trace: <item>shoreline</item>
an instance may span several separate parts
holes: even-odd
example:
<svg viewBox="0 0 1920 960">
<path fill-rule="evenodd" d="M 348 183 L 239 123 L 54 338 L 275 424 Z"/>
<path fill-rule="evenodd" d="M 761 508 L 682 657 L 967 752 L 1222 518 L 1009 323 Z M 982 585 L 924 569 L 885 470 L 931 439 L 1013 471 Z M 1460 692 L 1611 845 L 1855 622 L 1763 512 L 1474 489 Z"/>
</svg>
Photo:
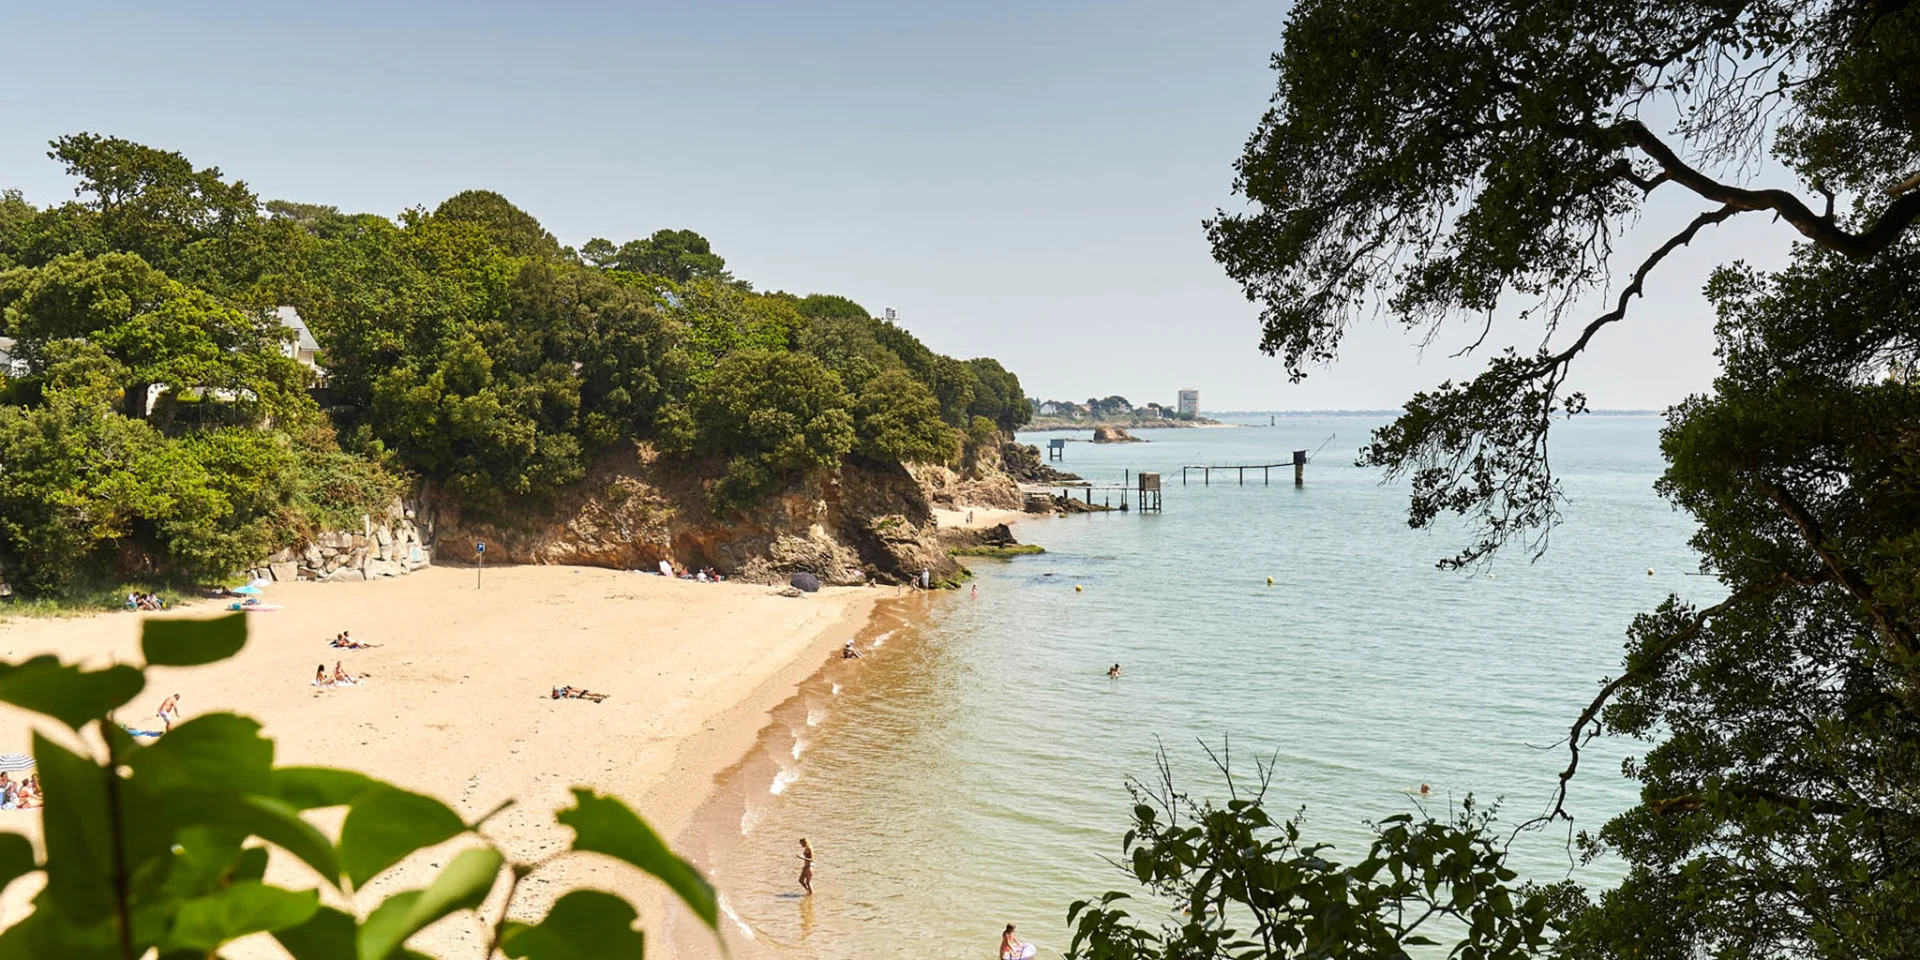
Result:
<svg viewBox="0 0 1920 960">
<path fill-rule="evenodd" d="M 486 833 L 510 857 L 533 861 L 565 846 L 570 833 L 552 821 L 576 784 L 621 797 L 665 837 L 677 837 L 760 736 L 772 716 L 852 633 L 865 629 L 891 590 L 833 587 L 802 600 L 777 597 L 762 585 L 692 583 L 599 568 L 528 565 L 490 569 L 479 591 L 469 569 L 434 567 L 403 578 L 352 584 L 276 584 L 267 597 L 285 610 L 249 616 L 249 642 L 238 658 L 202 668 L 153 668 L 147 689 L 121 713 L 122 722 L 145 723 L 139 713 L 171 692 L 182 692 L 186 718 L 225 710 L 257 718 L 276 741 L 276 764 L 351 768 L 439 798 L 464 816 L 478 816 L 508 797 L 522 802 L 487 823 Z M 535 919 L 567 890 L 592 885 L 629 897 L 656 944 L 671 924 L 671 896 L 660 883 L 598 858 L 582 857 L 543 866 L 521 889 L 512 915 Z M 51 651 L 71 662 L 137 661 L 140 615 L 0 621 L 0 643 L 13 659 Z M 475 915 L 450 917 L 414 937 L 413 946 L 450 958 L 476 955 L 505 898 L 502 884 Z M 417 852 L 352 897 L 362 911 L 397 890 L 423 886 L 463 840 Z M 372 677 L 365 688 L 321 690 L 310 685 L 312 663 L 337 659 Z M 0 740 L 24 745 L 30 728 L 52 730 L 52 723 L 0 704 Z M 0 926 L 23 918 L 40 883 L 13 884 L 0 904 Z M 237 960 L 285 957 L 274 941 L 259 935 L 230 944 L 222 953 Z M 297 862 L 275 853 L 268 880 L 300 889 L 318 883 Z M 605 704 L 550 699 L 548 686 L 569 682 L 614 694 Z M 0 822 L 43 849 L 40 817 L 24 814 Z M 327 647 L 324 640 L 343 627 L 380 648 L 348 652 Z M 160 616 L 206 617 L 225 611 L 204 600 Z M 323 832 L 338 828 L 340 810 L 313 817 Z"/>
</svg>

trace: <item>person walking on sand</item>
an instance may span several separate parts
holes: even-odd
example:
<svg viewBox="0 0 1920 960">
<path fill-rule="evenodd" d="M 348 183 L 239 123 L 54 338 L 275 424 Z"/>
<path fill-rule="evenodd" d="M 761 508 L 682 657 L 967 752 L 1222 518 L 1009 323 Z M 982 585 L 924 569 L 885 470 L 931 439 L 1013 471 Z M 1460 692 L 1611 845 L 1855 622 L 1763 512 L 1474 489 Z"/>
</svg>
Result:
<svg viewBox="0 0 1920 960">
<path fill-rule="evenodd" d="M 166 732 L 170 732 L 172 723 L 180 717 L 179 705 L 180 695 L 176 693 L 164 700 L 157 712 L 157 717 L 163 721 Z"/>
<path fill-rule="evenodd" d="M 814 852 L 808 840 L 804 837 L 799 840 L 801 851 L 799 858 L 804 862 L 799 877 L 799 883 L 808 895 L 813 894 L 812 880 L 813 876 Z"/>
</svg>

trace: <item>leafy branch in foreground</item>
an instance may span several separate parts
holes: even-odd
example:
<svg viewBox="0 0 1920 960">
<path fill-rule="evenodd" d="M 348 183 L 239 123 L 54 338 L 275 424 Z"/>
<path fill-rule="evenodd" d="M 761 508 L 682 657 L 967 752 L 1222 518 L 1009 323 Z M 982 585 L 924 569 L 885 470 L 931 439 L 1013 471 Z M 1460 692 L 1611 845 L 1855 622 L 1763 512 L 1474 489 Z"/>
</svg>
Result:
<svg viewBox="0 0 1920 960">
<path fill-rule="evenodd" d="M 1230 796 L 1223 806 L 1176 789 L 1164 751 L 1160 754 L 1156 785 L 1132 780 L 1133 823 L 1123 839 L 1124 870 L 1161 905 L 1150 909 L 1161 918 L 1156 929 L 1124 909 L 1131 896 L 1118 890 L 1072 904 L 1067 917 L 1075 932 L 1068 955 L 1076 960 L 1159 960 L 1163 958 L 1395 958 L 1408 956 L 1408 948 L 1448 946 L 1451 956 L 1517 960 L 1546 951 L 1558 933 L 1561 907 L 1578 899 L 1568 888 L 1513 884 L 1517 874 L 1504 865 L 1505 851 L 1492 840 L 1492 814 L 1478 809 L 1470 797 L 1451 822 L 1402 814 L 1372 824 L 1374 837 L 1366 858 L 1348 867 L 1327 857 L 1332 845 L 1302 841 L 1300 816 L 1277 822 L 1263 806 L 1273 768 L 1260 764 L 1255 788 L 1244 796 L 1225 757 L 1214 757 Z"/>
<path fill-rule="evenodd" d="M 33 747 L 44 792 L 45 860 L 40 862 L 26 837 L 0 832 L 0 886 L 37 871 L 47 879 L 29 917 L 0 934 L 0 958 L 32 957 L 71 960 L 216 957 L 223 943 L 267 932 L 296 960 L 383 960 L 426 956 L 403 946 L 409 937 L 453 913 L 477 910 L 504 877 L 508 891 L 485 954 L 539 960 L 641 957 L 644 945 L 633 906 L 613 894 L 579 889 L 562 896 L 538 924 L 508 920 L 520 882 L 557 859 L 593 853 L 620 860 L 663 881 L 712 929 L 718 908 L 713 888 L 622 802 L 579 787 L 556 819 L 575 833 L 569 849 L 534 863 L 511 862 L 484 834 L 485 816 L 470 824 L 442 802 L 348 770 L 273 766 L 274 742 L 259 735 L 259 723 L 235 714 L 213 713 L 182 723 L 150 745 L 142 745 L 110 717 L 145 687 L 144 669 L 123 665 L 90 671 L 47 656 L 0 665 L 0 700 L 59 721 L 73 736 L 35 734 Z M 288 890 L 263 882 L 271 846 L 300 860 L 330 888 L 343 894 L 364 886 L 414 852 L 459 838 L 469 843 L 424 888 L 394 893 L 361 917 L 322 903 L 321 890 Z M 234 656 L 247 640 L 244 614 L 209 620 L 158 620 L 145 623 L 142 645 L 147 666 L 197 666 Z M 331 806 L 348 809 L 336 840 L 304 820 L 302 812 Z"/>
</svg>

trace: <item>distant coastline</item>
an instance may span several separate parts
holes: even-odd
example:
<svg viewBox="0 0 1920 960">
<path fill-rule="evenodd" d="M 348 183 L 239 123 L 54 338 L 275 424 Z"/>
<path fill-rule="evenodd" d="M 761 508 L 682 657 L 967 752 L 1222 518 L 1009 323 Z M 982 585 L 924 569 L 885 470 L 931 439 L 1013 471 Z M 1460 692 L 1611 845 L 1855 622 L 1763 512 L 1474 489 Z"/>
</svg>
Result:
<svg viewBox="0 0 1920 960">
<path fill-rule="evenodd" d="M 1261 417 L 1267 416 L 1301 418 L 1348 417 L 1397 417 L 1405 411 L 1397 409 L 1358 410 L 1340 409 L 1325 409 L 1321 410 L 1245 410 L 1215 411 L 1211 416 L 1216 418 Z M 1582 416 L 1658 416 L 1664 414 L 1664 410 L 1648 409 L 1592 409 L 1584 412 Z"/>
<path fill-rule="evenodd" d="M 1098 427 L 1119 427 L 1130 431 L 1151 429 L 1232 428 L 1266 425 L 1239 421 L 1270 417 L 1300 419 L 1327 418 L 1385 419 L 1400 416 L 1404 411 L 1387 409 L 1369 410 L 1330 409 L 1326 410 L 1273 410 L 1217 411 L 1190 420 L 1148 417 L 1086 417 L 1078 419 L 1054 416 L 1038 416 L 1017 429 L 1022 433 L 1068 432 L 1090 431 Z M 1620 417 L 1662 416 L 1663 411 L 1647 409 L 1588 410 L 1581 416 Z"/>
</svg>

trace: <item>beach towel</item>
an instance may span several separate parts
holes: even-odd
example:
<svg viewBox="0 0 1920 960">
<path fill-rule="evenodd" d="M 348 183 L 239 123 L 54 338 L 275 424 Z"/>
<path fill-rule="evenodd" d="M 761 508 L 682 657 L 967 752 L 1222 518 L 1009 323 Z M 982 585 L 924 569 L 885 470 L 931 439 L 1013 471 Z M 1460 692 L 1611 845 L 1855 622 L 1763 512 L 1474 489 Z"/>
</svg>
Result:
<svg viewBox="0 0 1920 960">
<path fill-rule="evenodd" d="M 122 725 L 122 729 L 131 736 L 140 737 L 159 738 L 163 732 L 138 729 Z"/>
</svg>

